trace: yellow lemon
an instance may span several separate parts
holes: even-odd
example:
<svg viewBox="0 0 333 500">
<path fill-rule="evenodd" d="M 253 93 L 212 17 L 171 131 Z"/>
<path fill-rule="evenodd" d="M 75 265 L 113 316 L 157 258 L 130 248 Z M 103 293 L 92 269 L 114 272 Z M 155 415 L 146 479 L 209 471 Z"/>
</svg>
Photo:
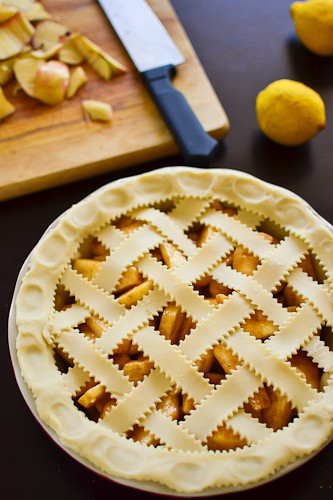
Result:
<svg viewBox="0 0 333 500">
<path fill-rule="evenodd" d="M 256 113 L 259 126 L 263 133 L 272 140 L 280 144 L 288 146 L 297 146 L 306 142 L 316 135 L 320 130 L 324 128 L 326 123 L 325 114 L 325 106 L 323 101 L 319 94 L 307 86 L 299 82 L 286 79 L 281 79 L 270 84 L 258 94 L 256 101 Z"/>
<path fill-rule="evenodd" d="M 290 8 L 290 14 L 294 21 L 295 29 L 297 35 L 301 42 L 311 51 L 319 55 L 326 56 L 333 55 L 333 0 L 309 0 L 302 2 L 294 2 Z"/>
</svg>

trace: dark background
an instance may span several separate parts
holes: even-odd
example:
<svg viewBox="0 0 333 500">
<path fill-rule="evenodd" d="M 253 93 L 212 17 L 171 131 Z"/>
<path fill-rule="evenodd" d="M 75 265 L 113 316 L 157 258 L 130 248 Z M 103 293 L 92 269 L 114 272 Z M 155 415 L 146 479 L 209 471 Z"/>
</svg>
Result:
<svg viewBox="0 0 333 500">
<path fill-rule="evenodd" d="M 333 58 L 322 58 L 309 53 L 297 40 L 289 13 L 290 0 L 171 0 L 193 45 L 230 119 L 231 128 L 218 159 L 213 166 L 241 170 L 290 189 L 302 197 L 329 222 L 333 223 L 332 183 L 333 125 Z M 7 341 L 7 321 L 11 299 L 17 275 L 26 257 L 50 223 L 66 209 L 100 186 L 117 178 L 150 170 L 162 166 L 183 164 L 181 157 L 172 157 L 153 163 L 133 167 L 111 174 L 9 201 L 0 204 L 1 253 L 0 306 L 1 335 L 0 392 L 1 416 L 1 497 L 5 499 L 61 499 L 150 498 L 154 496 L 114 484 L 83 468 L 54 444 L 42 430 L 28 409 L 17 387 L 10 362 Z M 303 82 L 320 93 L 326 105 L 328 127 L 309 143 L 297 148 L 287 148 L 273 144 L 260 133 L 255 116 L 255 100 L 257 93 L 269 83 L 279 78 L 289 78 Z M 226 499 L 272 499 L 318 500 L 332 498 L 333 445 L 332 444 L 304 466 L 272 483 L 244 493 L 226 495 Z"/>
</svg>

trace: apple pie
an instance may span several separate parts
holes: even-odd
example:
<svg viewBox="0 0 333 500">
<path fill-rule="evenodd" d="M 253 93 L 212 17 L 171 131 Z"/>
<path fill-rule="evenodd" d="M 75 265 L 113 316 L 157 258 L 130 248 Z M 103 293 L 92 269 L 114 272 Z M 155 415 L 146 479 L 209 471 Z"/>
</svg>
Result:
<svg viewBox="0 0 333 500">
<path fill-rule="evenodd" d="M 288 191 L 237 171 L 170 167 L 110 183 L 68 210 L 47 232 L 34 249 L 16 299 L 17 351 L 22 374 L 33 395 L 40 418 L 55 431 L 64 445 L 86 459 L 107 476 L 157 482 L 181 493 L 199 492 L 210 487 L 239 487 L 265 480 L 288 465 L 318 450 L 331 439 L 333 426 L 333 299 L 333 235 L 330 227 L 303 201 Z"/>
</svg>

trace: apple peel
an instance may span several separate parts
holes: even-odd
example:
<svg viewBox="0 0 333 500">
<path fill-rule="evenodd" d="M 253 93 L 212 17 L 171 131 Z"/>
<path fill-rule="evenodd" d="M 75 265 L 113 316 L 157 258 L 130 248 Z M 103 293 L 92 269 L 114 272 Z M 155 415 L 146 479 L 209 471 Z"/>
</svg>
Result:
<svg viewBox="0 0 333 500">
<path fill-rule="evenodd" d="M 24 47 L 31 39 L 36 30 L 31 23 L 18 11 L 14 16 L 4 23 L 0 25 L 0 60 L 7 59 L 21 53 Z"/>
<path fill-rule="evenodd" d="M 81 52 L 77 49 L 75 44 L 73 41 L 73 35 L 66 35 L 64 36 L 60 36 L 60 40 L 62 43 L 62 48 L 59 50 L 58 59 L 62 62 L 69 65 L 78 65 L 82 63 L 85 59 Z"/>
<path fill-rule="evenodd" d="M 51 46 L 47 49 L 46 50 L 42 49 L 37 49 L 30 52 L 30 55 L 36 58 L 46 60 L 52 57 L 53 57 L 62 49 L 63 45 L 62 43 L 58 43 Z"/>
<path fill-rule="evenodd" d="M 40 22 L 37 26 L 34 36 L 32 40 L 32 46 L 36 49 L 42 49 L 46 51 L 51 47 L 60 43 L 60 37 L 61 37 L 68 33 L 68 29 L 63 25 L 55 21 L 51 20 L 45 20 Z"/>
<path fill-rule="evenodd" d="M 69 82 L 69 69 L 65 64 L 55 60 L 51 60 L 43 64 L 38 67 L 35 82 L 34 97 L 49 105 L 55 105 L 60 103 L 64 100 Z"/>
<path fill-rule="evenodd" d="M 115 59 L 110 56 L 97 45 L 86 37 L 86 36 L 78 34 L 73 34 L 72 39 L 76 47 L 83 56 L 87 62 L 97 74 L 105 80 L 109 80 L 116 75 L 124 74 L 126 71 L 125 67 Z"/>
</svg>

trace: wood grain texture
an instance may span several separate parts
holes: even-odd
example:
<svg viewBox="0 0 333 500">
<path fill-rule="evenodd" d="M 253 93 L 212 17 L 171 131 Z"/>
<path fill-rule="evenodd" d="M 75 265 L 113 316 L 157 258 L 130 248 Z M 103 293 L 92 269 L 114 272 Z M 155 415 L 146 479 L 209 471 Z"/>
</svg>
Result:
<svg viewBox="0 0 333 500">
<path fill-rule="evenodd" d="M 16 96 L 12 95 L 13 83 L 7 85 L 4 89 L 6 95 L 16 108 L 16 112 L 0 124 L 0 201 L 57 185 L 63 184 L 124 167 L 176 154 L 178 149 L 121 43 L 95 0 L 46 0 L 42 4 L 72 31 L 82 32 L 107 52 L 125 65 L 128 70 L 126 74 L 105 82 L 84 64 L 89 80 L 73 99 L 53 107 L 40 103 L 20 92 Z M 161 20 L 187 61 L 179 67 L 173 85 L 184 94 L 193 110 L 207 132 L 217 139 L 222 139 L 228 132 L 228 119 L 173 9 L 168 0 L 147 0 Z M 84 120 L 80 102 L 85 98 L 95 99 L 110 103 L 115 111 L 112 123 L 88 123 Z"/>
</svg>

